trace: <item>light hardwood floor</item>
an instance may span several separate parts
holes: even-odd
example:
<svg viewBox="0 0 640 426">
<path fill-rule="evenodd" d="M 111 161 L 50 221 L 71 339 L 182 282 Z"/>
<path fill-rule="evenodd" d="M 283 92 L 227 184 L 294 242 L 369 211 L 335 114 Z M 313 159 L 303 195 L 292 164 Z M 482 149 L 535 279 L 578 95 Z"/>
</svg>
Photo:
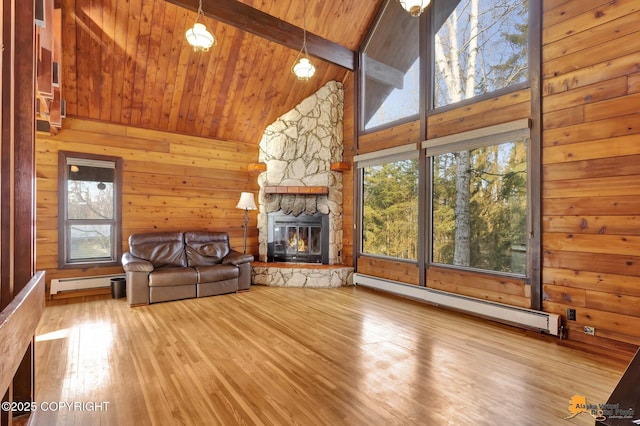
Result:
<svg viewBox="0 0 640 426">
<path fill-rule="evenodd" d="M 238 424 L 295 425 L 593 425 L 593 419 L 584 413 L 565 421 L 572 395 L 584 395 L 589 403 L 605 403 L 627 364 L 563 346 L 552 338 L 358 287 L 334 289 L 298 289 L 253 286 L 250 292 L 129 308 L 124 299 L 114 300 L 104 296 L 54 301 L 47 306 L 38 330 L 36 349 L 36 411 L 31 425 L 234 425 Z M 67 407 L 45 412 L 47 402 L 77 403 L 73 410 Z M 91 404 L 104 401 L 103 410 L 89 411 Z"/>
</svg>

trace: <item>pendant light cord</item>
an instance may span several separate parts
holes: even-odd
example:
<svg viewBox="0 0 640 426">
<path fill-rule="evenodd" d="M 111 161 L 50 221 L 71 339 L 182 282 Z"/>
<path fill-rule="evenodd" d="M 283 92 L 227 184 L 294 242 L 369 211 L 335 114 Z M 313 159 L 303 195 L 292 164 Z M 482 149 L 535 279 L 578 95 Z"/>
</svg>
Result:
<svg viewBox="0 0 640 426">
<path fill-rule="evenodd" d="M 306 0 L 303 0 L 303 48 L 306 55 L 308 56 L 308 54 L 306 42 Z"/>
<path fill-rule="evenodd" d="M 195 22 L 197 23 L 201 14 L 203 14 L 202 9 L 202 0 L 199 0 L 199 5 L 197 13 L 196 20 Z"/>
</svg>

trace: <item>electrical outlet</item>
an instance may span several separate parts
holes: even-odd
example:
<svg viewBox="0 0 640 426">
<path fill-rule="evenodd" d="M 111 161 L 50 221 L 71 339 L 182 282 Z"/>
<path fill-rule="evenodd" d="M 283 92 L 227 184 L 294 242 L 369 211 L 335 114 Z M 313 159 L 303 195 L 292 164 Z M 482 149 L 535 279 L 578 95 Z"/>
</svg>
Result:
<svg viewBox="0 0 640 426">
<path fill-rule="evenodd" d="M 568 308 L 567 311 L 567 320 L 575 321 L 576 319 L 576 310 L 571 308 Z"/>
<path fill-rule="evenodd" d="M 588 326 L 584 326 L 584 333 L 589 335 L 594 336 L 595 334 L 595 328 L 593 327 Z"/>
</svg>

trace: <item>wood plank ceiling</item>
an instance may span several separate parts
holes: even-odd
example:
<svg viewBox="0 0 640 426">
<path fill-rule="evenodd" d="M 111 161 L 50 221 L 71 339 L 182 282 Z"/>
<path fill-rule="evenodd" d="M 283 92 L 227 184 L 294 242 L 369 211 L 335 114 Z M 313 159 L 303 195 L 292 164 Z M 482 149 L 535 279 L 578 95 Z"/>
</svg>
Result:
<svg viewBox="0 0 640 426">
<path fill-rule="evenodd" d="M 58 0 L 62 8 L 62 87 L 67 106 L 67 116 L 86 118 L 139 127 L 235 141 L 258 143 L 265 127 L 330 80 L 343 81 L 349 72 L 341 67 L 315 59 L 316 76 L 306 84 L 297 80 L 289 70 L 299 52 L 207 17 L 201 20 L 216 37 L 218 43 L 207 53 L 196 53 L 186 42 L 184 32 L 195 23 L 196 13 L 162 0 Z M 356 51 L 383 0 L 307 0 L 307 31 Z M 298 0 L 240 0 L 245 4 L 299 27 L 303 27 L 303 2 Z"/>
</svg>

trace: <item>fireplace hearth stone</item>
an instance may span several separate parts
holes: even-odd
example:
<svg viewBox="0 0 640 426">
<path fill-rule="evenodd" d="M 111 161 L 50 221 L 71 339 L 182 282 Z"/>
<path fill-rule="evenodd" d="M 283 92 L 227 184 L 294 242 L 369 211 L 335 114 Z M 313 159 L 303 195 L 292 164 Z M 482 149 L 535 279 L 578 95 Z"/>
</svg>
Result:
<svg viewBox="0 0 640 426">
<path fill-rule="evenodd" d="M 346 286 L 353 285 L 353 268 L 342 265 L 326 265 L 286 263 L 277 262 L 273 263 L 259 262 L 252 262 L 252 284 L 257 285 L 298 288 L 335 288 Z"/>
</svg>

